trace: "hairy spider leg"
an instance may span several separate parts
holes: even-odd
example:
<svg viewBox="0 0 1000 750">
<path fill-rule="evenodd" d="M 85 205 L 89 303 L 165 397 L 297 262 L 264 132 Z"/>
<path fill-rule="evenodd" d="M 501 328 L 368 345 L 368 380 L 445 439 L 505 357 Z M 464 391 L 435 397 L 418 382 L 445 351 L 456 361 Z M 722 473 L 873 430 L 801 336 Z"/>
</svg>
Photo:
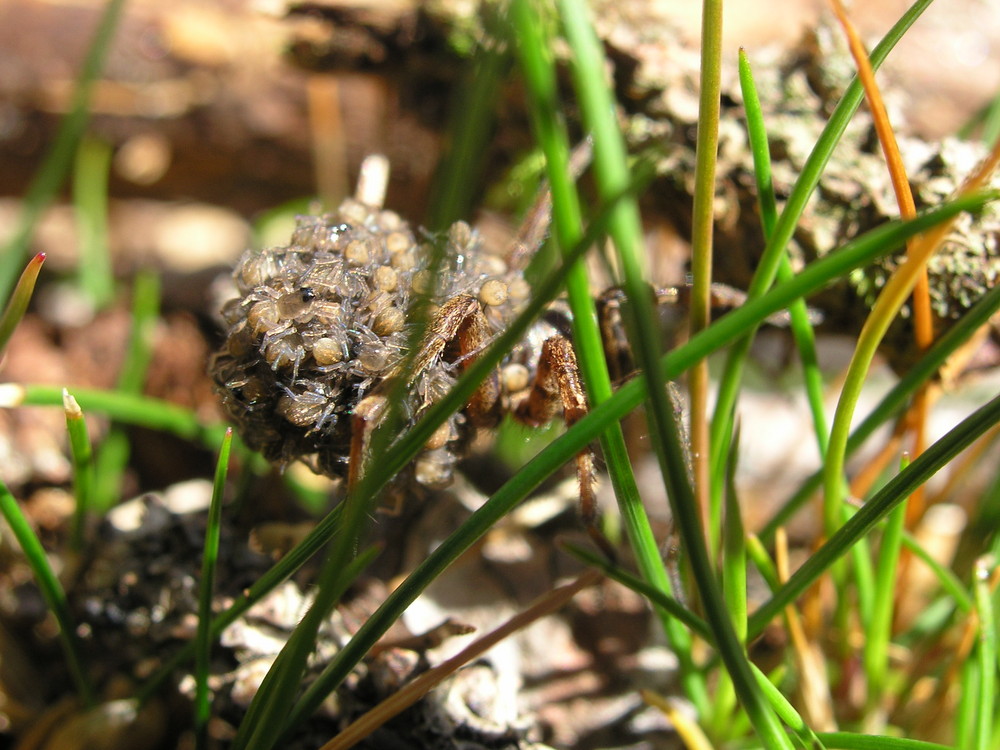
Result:
<svg viewBox="0 0 1000 750">
<path fill-rule="evenodd" d="M 463 369 L 471 364 L 475 356 L 489 342 L 491 331 L 479 301 L 469 294 L 459 294 L 445 302 L 432 318 L 414 361 L 412 369 L 405 375 L 407 384 L 411 384 L 422 373 L 442 358 L 451 361 L 461 361 Z M 353 489 L 361 475 L 368 457 L 371 434 L 385 415 L 388 399 L 383 393 L 374 393 L 361 400 L 352 412 L 352 429 L 348 473 L 348 489 Z M 500 420 L 500 390 L 497 372 L 493 372 L 479 387 L 466 405 L 466 413 L 472 423 L 478 426 L 495 426 Z M 398 370 L 385 379 L 384 388 L 390 388 L 401 374 Z"/>
<path fill-rule="evenodd" d="M 562 335 L 555 335 L 545 340 L 540 355 L 535 377 L 528 395 L 518 406 L 514 414 L 515 418 L 530 426 L 538 427 L 552 421 L 561 405 L 565 422 L 568 428 L 588 413 L 588 407 L 576 356 L 570 341 Z M 608 558 L 614 560 L 616 556 L 612 545 L 597 526 L 597 506 L 594 492 L 595 480 L 594 454 L 588 446 L 576 455 L 576 466 L 579 485 L 580 517 L 591 538 Z"/>
<path fill-rule="evenodd" d="M 351 417 L 351 440 L 348 461 L 347 487 L 349 493 L 353 491 L 361 475 L 367 458 L 371 434 L 385 413 L 388 402 L 387 397 L 377 394 L 373 394 L 364 398 L 354 407 Z"/>
<path fill-rule="evenodd" d="M 472 364 L 477 354 L 483 350 L 493 335 L 479 299 L 463 292 L 445 302 L 433 317 L 415 361 L 411 380 L 442 358 L 449 362 L 460 362 L 463 370 Z M 501 402 L 498 372 L 493 371 L 479 386 L 466 405 L 467 416 L 474 425 L 484 427 L 494 426 L 499 423 L 501 415 Z"/>
</svg>

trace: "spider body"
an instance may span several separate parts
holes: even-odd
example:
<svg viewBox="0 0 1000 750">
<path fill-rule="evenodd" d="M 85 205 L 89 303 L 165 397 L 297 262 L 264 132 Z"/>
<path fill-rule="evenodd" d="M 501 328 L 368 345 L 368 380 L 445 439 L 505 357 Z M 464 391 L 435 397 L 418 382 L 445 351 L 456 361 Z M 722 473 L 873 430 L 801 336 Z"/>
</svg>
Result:
<svg viewBox="0 0 1000 750">
<path fill-rule="evenodd" d="M 467 224 L 458 221 L 447 233 L 442 264 L 433 268 L 431 246 L 421 241 L 396 213 L 380 209 L 382 193 L 366 199 L 361 180 L 357 199 L 348 199 L 334 213 L 300 217 L 288 246 L 244 253 L 232 274 L 240 295 L 223 309 L 228 338 L 209 366 L 229 415 L 246 443 L 280 466 L 301 459 L 317 472 L 353 484 L 370 463 L 369 436 L 386 414 L 390 394 L 402 393 L 399 411 L 404 431 L 452 388 L 460 374 L 523 309 L 531 291 L 520 270 L 531 250 L 539 245 L 547 224 L 545 195 L 536 205 L 511 252 L 504 256 L 489 253 Z M 586 414 L 587 404 L 571 340 L 572 317 L 563 303 L 556 301 L 458 411 L 450 416 L 426 443 L 423 450 L 395 482 L 395 487 L 443 487 L 451 482 L 456 461 L 463 456 L 476 429 L 495 427 L 507 413 L 523 423 L 539 427 L 562 415 L 568 426 Z M 610 374 L 619 383 L 635 371 L 624 329 L 622 292 L 614 287 L 598 297 L 597 308 Z M 615 554 L 596 526 L 593 455 L 588 447 L 576 456 L 581 516 L 594 541 L 611 557 Z M 685 286 L 654 291 L 666 332 L 677 333 L 685 316 Z M 719 308 L 741 305 L 744 295 L 728 287 L 713 285 L 713 304 Z M 426 327 L 415 333 L 410 317 L 417 301 L 426 304 Z"/>
<path fill-rule="evenodd" d="M 432 271 L 430 245 L 419 242 L 407 224 L 395 214 L 348 199 L 335 213 L 300 217 L 288 246 L 244 254 L 232 274 L 240 295 L 223 310 L 228 329 L 226 342 L 210 366 L 225 408 L 246 442 L 279 465 L 302 459 L 321 474 L 353 480 L 366 459 L 367 435 L 382 417 L 392 383 L 405 380 L 400 411 L 406 428 L 450 389 L 461 372 L 522 309 L 530 291 L 519 270 L 510 268 L 503 257 L 486 252 L 476 234 L 464 222 L 454 224 L 447 235 L 443 267 Z M 465 406 L 440 428 L 407 472 L 420 486 L 445 486 L 477 427 L 494 427 L 508 411 L 532 425 L 548 422 L 558 410 L 560 387 L 540 364 L 545 338 L 555 329 L 541 321 Z M 428 322 L 408 367 L 403 367 L 414 338 L 408 316 L 417 299 L 429 304 Z M 574 401 L 584 405 L 582 391 Z"/>
</svg>

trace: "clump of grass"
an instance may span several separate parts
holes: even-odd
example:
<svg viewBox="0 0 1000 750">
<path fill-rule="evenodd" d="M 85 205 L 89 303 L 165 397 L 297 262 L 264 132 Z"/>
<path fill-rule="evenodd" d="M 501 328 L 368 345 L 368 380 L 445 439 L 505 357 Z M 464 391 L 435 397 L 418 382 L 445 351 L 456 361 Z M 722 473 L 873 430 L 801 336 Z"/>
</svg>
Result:
<svg viewBox="0 0 1000 750">
<path fill-rule="evenodd" d="M 851 434 L 848 429 L 855 399 L 880 335 L 899 308 L 944 222 L 999 198 L 997 191 L 966 191 L 948 203 L 870 231 L 794 274 L 786 249 L 827 162 L 864 94 L 858 81 L 848 87 L 780 212 L 770 184 L 765 119 L 757 100 L 747 55 L 739 60 L 766 247 L 744 306 L 715 323 L 698 326 L 687 343 L 664 354 L 649 296 L 636 194 L 647 177 L 628 158 L 603 73 L 606 62 L 583 4 L 560 1 L 543 9 L 528 0 L 512 0 L 508 18 L 490 16 L 491 47 L 481 66 L 491 78 L 455 126 L 459 134 L 432 220 L 445 223 L 465 207 L 462 186 L 489 129 L 491 98 L 515 58 L 552 195 L 553 237 L 561 263 L 537 283 L 527 310 L 469 365 L 453 389 L 402 436 L 380 429 L 372 440 L 380 471 L 367 472 L 346 499 L 223 613 L 211 612 L 211 588 L 231 435 L 220 425 L 204 425 L 190 411 L 139 396 L 148 357 L 147 329 L 158 317 L 156 278 L 148 275 L 137 281 L 128 362 L 117 389 L 107 393 L 74 389 L 75 401 L 67 400 L 79 506 L 72 543 L 86 546 L 83 513 L 112 506 L 127 459 L 110 435 L 97 450 L 98 486 L 94 488 L 81 408 L 221 448 L 206 547 L 198 635 L 137 689 L 135 699 L 144 702 L 193 659 L 197 666 L 196 729 L 202 745 L 210 715 L 208 655 L 221 630 L 322 550 L 325 556 L 313 605 L 274 664 L 232 743 L 235 749 L 265 750 L 282 744 L 345 679 L 416 597 L 537 487 L 595 439 L 600 442 L 637 570 L 569 544 L 569 553 L 647 598 L 681 666 L 681 692 L 697 711 L 695 722 L 671 712 L 691 744 L 916 749 L 935 745 L 898 737 L 917 728 L 894 723 L 913 696 L 905 686 L 926 677 L 938 680 L 937 705 L 951 723 L 951 735 L 963 748 L 996 746 L 995 536 L 980 541 L 973 570 L 960 573 L 935 563 L 906 527 L 907 497 L 1000 423 L 1000 398 L 991 400 L 899 469 L 858 508 L 845 501 L 845 458 L 915 399 L 948 357 L 1000 309 L 1000 289 L 992 290 L 940 339 Z M 461 408 L 554 298 L 565 292 L 572 306 L 575 341 L 592 411 L 533 457 L 401 582 L 306 688 L 301 683 L 322 623 L 379 549 L 359 548 L 367 516 L 390 479 L 407 466 L 451 413 Z M 755 537 L 745 531 L 733 475 L 740 453 L 736 414 L 745 359 L 756 330 L 771 313 L 788 308 L 791 312 L 824 469 L 772 515 Z M 900 268 L 862 335 L 831 434 L 827 432 L 814 338 L 803 300 L 809 295 L 912 240 L 914 260 Z M 645 410 L 689 577 L 682 591 L 671 582 L 642 502 L 618 422 L 640 406 Z M 611 386 L 583 255 L 608 236 L 629 302 L 629 334 L 642 374 L 616 389 Z M 58 620 L 74 686 L 88 705 L 97 701 L 58 582 L 11 493 L 0 485 L 0 504 Z M 667 382 L 702 366 L 709 354 L 728 348 L 714 415 L 694 431 L 702 448 L 692 477 Z M 717 49 L 709 44 L 705 59 L 703 136 L 695 202 L 701 216 L 695 284 L 707 289 L 714 189 L 711 158 L 718 92 Z M 893 632 L 892 617 L 905 549 L 931 568 L 940 581 L 936 625 Z M 593 142 L 593 175 L 597 199 L 588 206 L 571 177 L 567 105 L 559 96 L 556 38 L 569 48 L 574 103 Z M 782 527 L 822 484 L 825 490 L 824 535 L 793 574 L 787 571 L 787 554 Z M 833 679 L 799 701 L 806 680 L 845 671 L 859 626 L 870 636 L 862 657 L 868 695 L 854 714 L 832 705 Z M 888 658 L 894 641 L 918 650 L 952 653 L 951 675 L 965 690 L 958 706 L 950 706 L 943 660 L 924 673 Z M 838 584 L 836 607 L 818 615 L 824 626 L 840 625 L 824 643 L 797 603 L 817 581 L 832 574 Z M 779 668 L 766 675 L 754 661 L 754 641 L 781 618 L 796 635 Z M 3 390 L 6 405 L 64 403 L 62 390 L 30 385 Z M 869 56 L 876 68 L 928 4 L 921 0 L 906 13 Z M 27 305 L 30 289 L 18 287 L 0 325 L 0 350 Z M 746 579 L 755 568 L 772 590 L 766 602 L 748 612 Z M 107 151 L 88 141 L 77 164 L 106 171 Z M 82 275 L 96 301 L 109 299 L 108 273 Z M 716 4 L 707 3 L 705 39 L 717 41 L 721 22 Z M 692 420 L 705 419 L 705 385 L 694 379 L 700 393 Z M 949 651 L 954 630 L 971 634 L 962 650 Z M 576 589 L 565 589 L 537 610 L 549 609 Z M 648 695 L 648 702 L 675 711 L 661 696 Z M 100 214 L 102 204 L 90 200 L 80 208 Z"/>
</svg>

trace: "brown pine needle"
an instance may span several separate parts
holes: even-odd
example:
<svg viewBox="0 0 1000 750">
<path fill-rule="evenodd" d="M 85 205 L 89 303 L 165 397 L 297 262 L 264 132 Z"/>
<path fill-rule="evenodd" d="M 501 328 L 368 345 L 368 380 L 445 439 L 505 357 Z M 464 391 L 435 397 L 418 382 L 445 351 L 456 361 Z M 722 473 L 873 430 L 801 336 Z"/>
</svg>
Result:
<svg viewBox="0 0 1000 750">
<path fill-rule="evenodd" d="M 714 746 L 699 725 L 678 708 L 677 702 L 662 696 L 652 690 L 644 689 L 640 692 L 644 702 L 660 710 L 672 724 L 687 750 L 713 750 Z"/>
<path fill-rule="evenodd" d="M 517 631 L 564 606 L 580 591 L 597 583 L 603 576 L 597 571 L 589 570 L 570 583 L 548 592 L 537 599 L 526 609 L 516 615 L 499 627 L 474 642 L 453 657 L 425 672 L 374 708 L 363 715 L 323 746 L 320 750 L 345 750 L 363 739 L 387 721 L 418 701 L 447 677 Z"/>
<path fill-rule="evenodd" d="M 800 692 L 802 697 L 804 712 L 810 726 L 817 731 L 834 731 L 836 727 L 829 677 L 824 659 L 817 642 L 808 639 L 795 606 L 789 605 L 784 610 L 786 625 L 800 679 Z M 779 527 L 775 534 L 775 563 L 779 579 L 783 583 L 789 579 L 790 571 L 787 536 L 784 527 Z"/>
</svg>

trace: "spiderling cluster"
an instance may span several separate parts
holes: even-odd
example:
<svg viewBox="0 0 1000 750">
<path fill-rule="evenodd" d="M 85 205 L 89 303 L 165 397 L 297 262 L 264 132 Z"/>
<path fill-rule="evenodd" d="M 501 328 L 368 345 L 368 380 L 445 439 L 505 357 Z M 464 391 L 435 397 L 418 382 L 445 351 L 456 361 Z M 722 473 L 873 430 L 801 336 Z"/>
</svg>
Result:
<svg viewBox="0 0 1000 750">
<path fill-rule="evenodd" d="M 347 476 L 352 446 L 352 414 L 367 397 L 390 394 L 388 384 L 398 376 L 406 379 L 401 414 L 409 424 L 453 386 L 461 368 L 476 352 L 459 344 L 460 335 L 439 333 L 433 325 L 417 337 L 426 353 L 418 367 L 403 374 L 401 365 L 413 338 L 411 304 L 423 294 L 429 303 L 428 320 L 437 320 L 460 299 L 476 308 L 476 323 L 486 327 L 477 340 L 479 347 L 510 322 L 524 304 L 530 291 L 519 270 L 511 270 L 501 256 L 485 252 L 477 235 L 464 222 L 455 223 L 447 233 L 443 262 L 436 273 L 430 267 L 432 253 L 429 241 L 418 241 L 410 227 L 397 214 L 348 199 L 334 213 L 299 217 L 289 246 L 245 252 L 232 273 L 240 294 L 222 310 L 228 329 L 224 348 L 212 359 L 211 373 L 223 397 L 224 407 L 246 443 L 280 465 L 301 459 L 318 472 L 334 478 Z M 421 485 L 440 486 L 450 482 L 453 465 L 472 434 L 472 421 L 481 424 L 500 417 L 501 405 L 493 416 L 471 419 L 466 409 L 453 415 L 435 434 L 410 470 Z M 528 388 L 533 375 L 528 364 L 535 358 L 527 351 L 504 366 L 497 384 L 504 395 Z M 426 342 L 436 336 L 441 339 L 436 347 Z M 462 316 L 452 328 L 468 325 Z"/>
</svg>

